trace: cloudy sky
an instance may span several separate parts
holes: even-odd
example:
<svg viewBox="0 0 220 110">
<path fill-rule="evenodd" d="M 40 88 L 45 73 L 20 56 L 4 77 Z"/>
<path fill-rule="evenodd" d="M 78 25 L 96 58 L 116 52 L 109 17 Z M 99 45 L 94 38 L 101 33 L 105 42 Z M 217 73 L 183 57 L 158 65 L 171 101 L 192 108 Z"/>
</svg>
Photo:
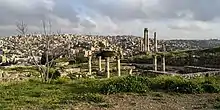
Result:
<svg viewBox="0 0 220 110">
<path fill-rule="evenodd" d="M 144 27 L 150 28 L 150 36 L 156 30 L 160 39 L 200 39 L 219 38 L 220 34 L 220 0 L 0 0 L 0 36 L 5 36 L 17 34 L 16 27 L 16 23 L 23 20 L 28 26 L 28 33 L 42 33 L 42 20 L 51 21 L 52 25 L 52 31 L 56 32 L 61 30 L 64 33 L 91 34 L 112 35 L 122 34 L 125 35 L 131 35 L 142 36 L 142 32 Z"/>
</svg>

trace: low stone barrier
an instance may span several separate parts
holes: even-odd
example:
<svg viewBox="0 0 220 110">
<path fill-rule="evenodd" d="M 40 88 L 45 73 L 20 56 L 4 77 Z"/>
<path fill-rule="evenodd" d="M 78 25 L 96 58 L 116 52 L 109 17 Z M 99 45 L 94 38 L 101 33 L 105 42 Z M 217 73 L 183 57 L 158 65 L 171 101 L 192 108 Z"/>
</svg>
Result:
<svg viewBox="0 0 220 110">
<path fill-rule="evenodd" d="M 203 67 L 191 66 L 185 66 L 184 69 L 185 72 L 186 70 L 186 73 L 193 73 L 202 72 L 215 71 L 220 71 L 220 69 L 210 68 Z"/>
<path fill-rule="evenodd" d="M 11 81 L 19 81 L 23 80 L 28 79 L 32 76 L 30 72 L 22 72 L 24 73 L 16 72 L 7 72 L 1 71 L 0 74 L 0 81 L 6 82 Z"/>
<path fill-rule="evenodd" d="M 204 76 L 216 76 L 220 75 L 220 71 L 209 71 L 207 72 L 201 72 L 186 74 L 178 74 L 181 76 L 186 78 L 190 78 Z"/>
<path fill-rule="evenodd" d="M 198 70 L 197 72 L 185 74 L 180 74 L 168 72 L 158 71 L 150 70 L 144 71 L 150 74 L 166 75 L 179 76 L 186 78 L 190 78 L 199 77 L 204 76 L 202 77 L 207 76 L 216 76 L 220 75 L 220 71 L 219 69 L 211 68 L 199 67 L 191 66 L 187 66 L 189 67 L 185 67 L 189 69 L 195 69 L 192 71 Z M 198 72 L 200 71 L 206 71 L 204 72 Z"/>
</svg>

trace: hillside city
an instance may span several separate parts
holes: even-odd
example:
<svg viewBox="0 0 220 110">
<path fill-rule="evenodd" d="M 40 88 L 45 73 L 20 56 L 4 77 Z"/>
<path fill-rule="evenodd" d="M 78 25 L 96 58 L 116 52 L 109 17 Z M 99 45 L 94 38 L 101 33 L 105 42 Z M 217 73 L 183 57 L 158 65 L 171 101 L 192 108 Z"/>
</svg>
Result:
<svg viewBox="0 0 220 110">
<path fill-rule="evenodd" d="M 63 34 L 59 35 L 52 35 L 49 37 L 53 40 L 50 44 L 54 51 L 58 53 L 62 50 L 62 51 L 66 50 L 64 54 L 60 55 L 64 57 L 67 53 L 73 57 L 78 54 L 83 52 L 85 56 L 88 51 L 98 52 L 96 51 L 99 51 L 104 47 L 115 51 L 119 51 L 124 54 L 122 55 L 126 58 L 133 56 L 137 54 L 141 51 L 141 41 L 143 41 L 143 37 L 129 36 L 123 35 L 125 36 L 114 36 L 82 35 L 67 34 Z M 30 48 L 34 54 L 36 59 L 40 59 L 40 58 L 44 51 L 43 50 L 45 46 L 46 37 L 42 35 L 29 35 L 25 36 L 16 36 L 4 37 L 0 38 L 0 48 L 2 56 L 4 52 L 4 55 L 5 61 L 13 62 L 13 61 L 18 63 L 19 64 L 26 64 L 30 63 L 31 58 L 29 53 L 28 53 Z M 162 44 L 166 44 L 166 50 L 169 51 L 183 50 L 192 49 L 202 49 L 215 47 L 219 45 L 220 45 L 220 40 L 216 39 L 212 40 L 213 39 L 209 40 L 158 40 L 158 50 L 161 50 L 162 46 Z M 153 50 L 153 39 L 149 39 L 150 50 Z M 31 44 L 31 49 L 30 47 Z"/>
<path fill-rule="evenodd" d="M 220 0 L 0 0 L 0 110 L 220 110 L 220 31 L 218 30 L 220 27 Z"/>
</svg>

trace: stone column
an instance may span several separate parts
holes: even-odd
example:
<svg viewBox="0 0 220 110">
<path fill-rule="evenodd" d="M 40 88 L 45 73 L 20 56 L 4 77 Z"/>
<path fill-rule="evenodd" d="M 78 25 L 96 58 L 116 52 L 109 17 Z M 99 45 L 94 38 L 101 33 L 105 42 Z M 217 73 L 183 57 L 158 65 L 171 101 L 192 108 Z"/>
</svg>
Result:
<svg viewBox="0 0 220 110">
<path fill-rule="evenodd" d="M 69 38 L 67 42 L 68 42 L 68 44 L 67 49 L 68 47 L 67 54 L 68 58 L 70 58 L 70 53 L 71 41 Z"/>
<path fill-rule="evenodd" d="M 154 68 L 154 70 L 157 71 L 157 55 L 155 53 L 153 62 Z"/>
<path fill-rule="evenodd" d="M 155 31 L 154 34 L 154 54 L 155 52 L 154 59 L 154 70 L 157 71 L 157 50 L 158 52 L 157 45 L 157 36 Z"/>
<path fill-rule="evenodd" d="M 92 56 L 91 55 L 87 56 L 89 57 L 88 65 L 89 75 L 92 75 L 92 71 L 91 64 Z"/>
<path fill-rule="evenodd" d="M 121 74 L 121 67 L 120 62 L 120 58 L 118 56 L 117 61 L 117 65 L 118 75 L 120 78 Z"/>
<path fill-rule="evenodd" d="M 166 71 L 165 60 L 165 54 L 163 54 L 162 57 L 162 67 L 164 73 Z M 166 48 L 164 44 L 163 47 L 163 52 L 166 52 Z"/>
<path fill-rule="evenodd" d="M 124 59 L 123 50 L 122 48 L 119 49 L 120 53 L 121 59 Z"/>
<path fill-rule="evenodd" d="M 109 57 L 107 57 L 106 60 L 106 68 L 107 74 L 107 78 L 110 78 L 109 65 Z"/>
<path fill-rule="evenodd" d="M 145 31 L 146 33 L 146 28 L 144 28 L 144 34 L 143 32 L 144 36 L 143 43 L 144 44 L 144 48 L 143 48 L 145 52 L 146 50 L 146 36 Z"/>
<path fill-rule="evenodd" d="M 149 43 L 149 34 L 148 27 L 146 31 L 147 37 L 147 52 L 151 51 L 150 50 Z"/>
<path fill-rule="evenodd" d="M 162 55 L 162 67 L 164 73 L 166 71 L 165 62 L 165 55 Z"/>
<path fill-rule="evenodd" d="M 4 75 L 3 76 L 3 72 L 4 71 L 0 70 L 0 81 L 3 79 Z"/>
<path fill-rule="evenodd" d="M 101 56 L 97 57 L 99 58 L 99 63 L 98 61 L 99 65 L 99 71 L 102 71 L 102 64 L 101 66 L 102 61 L 101 63 L 102 57 Z"/>
<path fill-rule="evenodd" d="M 154 52 L 157 52 L 158 51 L 157 46 L 157 35 L 155 31 L 154 34 Z"/>
<path fill-rule="evenodd" d="M 109 45 L 108 39 L 107 41 L 106 39 L 106 43 L 105 47 L 108 47 Z"/>
<path fill-rule="evenodd" d="M 145 51 L 149 52 L 150 48 L 149 50 L 149 38 L 148 31 L 149 33 L 148 28 L 144 28 L 144 51 Z"/>
<path fill-rule="evenodd" d="M 132 73 L 132 69 L 129 70 L 129 75 L 132 76 L 133 74 Z"/>
<path fill-rule="evenodd" d="M 140 51 L 143 51 L 143 42 L 144 41 L 140 40 Z"/>
</svg>

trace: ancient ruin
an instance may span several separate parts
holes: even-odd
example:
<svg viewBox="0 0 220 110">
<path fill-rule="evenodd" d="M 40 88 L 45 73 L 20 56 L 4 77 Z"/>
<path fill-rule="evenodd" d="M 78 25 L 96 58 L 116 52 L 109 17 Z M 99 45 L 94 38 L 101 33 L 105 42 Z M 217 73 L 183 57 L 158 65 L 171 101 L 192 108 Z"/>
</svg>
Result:
<svg viewBox="0 0 220 110">
<path fill-rule="evenodd" d="M 69 74 L 74 74 L 75 77 L 94 76 L 98 75 L 105 76 L 109 78 L 113 76 L 119 76 L 133 74 L 131 75 L 156 74 L 160 74 L 179 75 L 188 77 L 202 75 L 206 74 L 210 75 L 214 74 L 215 75 L 219 73 L 219 70 L 210 70 L 200 65 L 203 60 L 197 55 L 192 55 L 195 53 L 189 53 L 189 55 L 184 59 L 187 64 L 188 65 L 178 64 L 182 61 L 177 61 L 180 59 L 170 59 L 169 52 L 171 52 L 170 45 L 167 41 L 158 40 L 157 32 L 150 33 L 149 28 L 144 28 L 144 37 L 122 36 L 113 37 L 109 36 L 108 37 L 94 36 L 80 36 L 68 34 L 58 35 L 54 35 L 51 37 L 53 41 L 50 46 L 54 49 L 55 56 L 59 56 L 58 59 L 66 58 L 71 60 L 71 63 L 67 61 L 57 63 L 58 66 L 65 66 L 64 69 L 60 69 L 61 76 L 66 76 Z M 0 51 L 1 60 L 0 64 L 5 68 L 9 68 L 11 64 L 12 65 L 17 65 L 28 66 L 35 65 L 30 61 L 32 60 L 30 56 L 28 56 L 28 49 L 24 42 L 25 42 L 27 38 L 30 43 L 34 43 L 32 47 L 32 51 L 35 55 L 34 57 L 39 63 L 43 54 L 43 46 L 45 43 L 46 37 L 39 35 L 28 35 L 25 37 L 19 36 L 7 37 L 3 39 L 5 40 L 0 40 L 1 44 Z M 147 59 L 139 60 L 145 63 L 140 63 L 136 61 L 134 63 L 130 61 L 124 62 L 129 59 L 134 58 L 139 55 L 140 54 L 150 57 Z M 99 55 L 95 60 L 94 58 L 97 52 L 115 52 L 118 54 L 109 56 L 103 55 Z M 81 66 L 71 67 L 69 69 L 68 65 L 74 65 L 79 57 Z M 6 72 L 2 71 L 1 77 L 11 76 Z M 204 69 L 199 69 L 194 71 L 194 65 Z M 211 66 L 214 65 L 216 66 L 218 62 L 213 61 Z M 66 45 L 68 49 L 63 49 Z M 203 63 L 208 62 L 205 59 Z M 105 65 L 105 68 L 103 69 L 102 65 Z M 151 38 L 150 35 L 154 35 Z M 212 52 L 211 50 L 206 52 Z M 106 62 L 102 62 L 103 59 Z M 191 68 L 193 71 L 189 71 Z M 205 57 L 205 52 L 203 57 Z"/>
</svg>

